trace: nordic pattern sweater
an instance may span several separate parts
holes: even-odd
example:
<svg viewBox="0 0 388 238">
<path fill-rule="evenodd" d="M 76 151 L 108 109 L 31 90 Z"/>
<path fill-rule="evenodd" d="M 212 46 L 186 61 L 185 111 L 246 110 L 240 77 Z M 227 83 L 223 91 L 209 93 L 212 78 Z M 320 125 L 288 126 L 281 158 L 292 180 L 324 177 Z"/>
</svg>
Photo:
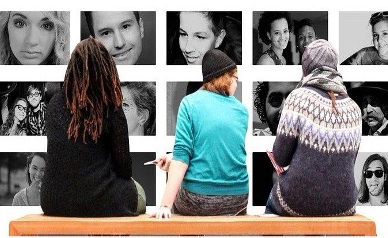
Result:
<svg viewBox="0 0 388 238">
<path fill-rule="evenodd" d="M 271 191 L 276 206 L 283 212 L 278 215 L 295 216 L 331 216 L 350 215 L 355 213 L 355 206 L 357 199 L 357 190 L 354 178 L 354 164 L 361 139 L 361 126 L 362 122 L 360 109 L 355 102 L 346 95 L 336 95 L 336 105 L 338 114 L 333 111 L 331 99 L 326 91 L 310 86 L 295 89 L 287 98 L 282 112 L 273 149 L 274 156 L 278 165 L 284 167 L 289 165 L 288 170 L 280 175 L 278 182 Z"/>
</svg>

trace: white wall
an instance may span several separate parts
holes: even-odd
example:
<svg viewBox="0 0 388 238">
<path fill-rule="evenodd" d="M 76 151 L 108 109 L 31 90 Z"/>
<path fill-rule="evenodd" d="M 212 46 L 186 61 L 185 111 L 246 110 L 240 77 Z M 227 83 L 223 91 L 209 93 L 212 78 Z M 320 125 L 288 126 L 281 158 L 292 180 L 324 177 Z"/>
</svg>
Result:
<svg viewBox="0 0 388 238">
<path fill-rule="evenodd" d="M 242 82 L 242 101 L 250 112 L 246 145 L 248 170 L 251 174 L 252 161 L 252 152 L 270 150 L 274 139 L 273 137 L 253 137 L 251 133 L 252 129 L 252 81 L 298 81 L 301 76 L 301 66 L 252 66 L 252 11 L 278 10 L 297 11 L 329 11 L 329 39 L 337 50 L 340 45 L 342 55 L 342 41 L 338 38 L 344 35 L 339 33 L 340 25 L 340 11 L 371 11 L 388 9 L 388 1 L 379 1 L 379 7 L 369 1 L 357 0 L 351 2 L 334 0 L 318 1 L 307 0 L 293 1 L 282 0 L 272 1 L 247 0 L 243 1 L 223 0 L 198 0 L 194 1 L 162 0 L 157 1 L 153 0 L 131 1 L 126 0 L 104 1 L 100 0 L 68 1 L 59 1 L 45 0 L 35 1 L 21 0 L 17 1 L 3 0 L 1 4 L 1 10 L 56 10 L 71 11 L 71 49 L 73 49 L 80 38 L 79 21 L 80 16 L 79 12 L 83 10 L 123 10 L 156 11 L 156 66 L 119 66 L 118 70 L 122 80 L 127 81 L 157 81 L 157 137 L 130 137 L 131 151 L 155 151 L 156 155 L 171 151 L 175 138 L 166 136 L 166 82 L 173 81 L 197 81 L 201 79 L 201 66 L 166 66 L 166 11 L 189 10 L 210 10 L 243 11 L 243 64 L 239 68 L 239 78 Z M 0 66 L 0 80 L 13 81 L 63 81 L 66 66 Z M 376 67 L 370 66 L 359 67 L 355 66 L 343 66 L 338 68 L 346 81 L 387 80 L 387 66 Z M 19 138 L 1 137 L 0 142 L 0 151 L 46 151 L 46 137 L 27 137 Z M 8 233 L 9 221 L 30 213 L 41 213 L 40 207 L 0 207 L 0 236 L 5 237 Z M 358 212 L 376 221 L 378 237 L 388 237 L 388 207 L 359 207 Z M 360 151 L 367 152 L 388 152 L 387 142 L 388 138 L 378 137 L 380 138 L 364 137 L 361 144 Z M 156 199 L 159 206 L 163 194 L 165 183 L 165 173 L 158 171 L 156 175 L 157 183 Z M 250 203 L 247 211 L 251 214 L 259 214 L 263 212 L 263 207 L 253 207 Z M 356 44 L 352 41 L 359 40 L 359 36 L 347 40 L 351 46 Z M 156 207 L 148 207 L 148 213 Z M 367 29 L 362 29 L 367 36 Z M 362 27 L 358 27 L 353 31 L 357 31 Z M 352 48 L 349 52 L 356 50 Z"/>
</svg>

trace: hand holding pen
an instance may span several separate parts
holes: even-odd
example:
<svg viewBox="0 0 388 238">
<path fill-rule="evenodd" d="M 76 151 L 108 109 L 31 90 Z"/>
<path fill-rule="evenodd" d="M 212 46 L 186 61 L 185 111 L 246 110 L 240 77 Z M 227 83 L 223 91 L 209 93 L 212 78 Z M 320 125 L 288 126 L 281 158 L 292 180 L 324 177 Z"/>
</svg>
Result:
<svg viewBox="0 0 388 238">
<path fill-rule="evenodd" d="M 144 163 L 144 165 L 150 165 L 154 164 L 155 165 L 161 169 L 167 172 L 168 172 L 169 168 L 173 155 L 172 153 L 168 153 L 164 155 L 163 155 L 156 159 L 148 162 Z"/>
</svg>

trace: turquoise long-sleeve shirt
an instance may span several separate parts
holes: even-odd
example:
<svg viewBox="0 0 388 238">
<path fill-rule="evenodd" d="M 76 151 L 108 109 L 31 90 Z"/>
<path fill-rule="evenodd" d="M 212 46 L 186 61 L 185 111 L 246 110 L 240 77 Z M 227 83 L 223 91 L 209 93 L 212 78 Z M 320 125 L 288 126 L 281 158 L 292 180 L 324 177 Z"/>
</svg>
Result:
<svg viewBox="0 0 388 238">
<path fill-rule="evenodd" d="M 205 90 L 197 90 L 199 91 L 185 97 L 180 104 L 177 119 L 175 141 L 173 156 L 173 160 L 180 161 L 188 165 L 188 169 L 183 180 L 182 185 L 185 189 L 191 192 L 204 195 L 237 195 L 248 194 L 249 184 L 246 163 L 245 139 L 247 130 L 248 120 L 248 112 L 244 105 L 233 96 L 225 96 Z"/>
</svg>

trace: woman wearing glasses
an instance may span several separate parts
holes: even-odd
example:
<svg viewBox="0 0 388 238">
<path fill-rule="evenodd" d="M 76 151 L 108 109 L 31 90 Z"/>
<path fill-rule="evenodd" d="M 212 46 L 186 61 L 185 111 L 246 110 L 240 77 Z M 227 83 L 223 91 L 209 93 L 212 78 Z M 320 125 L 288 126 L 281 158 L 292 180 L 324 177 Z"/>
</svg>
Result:
<svg viewBox="0 0 388 238">
<path fill-rule="evenodd" d="M 358 51 L 341 63 L 341 65 L 388 65 L 388 11 L 384 12 L 377 12 L 371 15 L 369 23 L 372 27 L 373 46 L 366 47 Z"/>
<path fill-rule="evenodd" d="M 358 205 L 370 205 L 375 206 L 384 205 L 388 205 L 388 184 L 387 180 L 388 164 L 385 158 L 378 154 L 371 154 L 366 160 L 363 167 L 362 173 L 362 177 L 359 190 L 358 201 Z"/>
<path fill-rule="evenodd" d="M 11 111 L 9 113 L 7 118 L 5 122 L 0 128 L 0 135 L 5 136 L 20 136 L 27 135 L 27 131 L 25 126 L 25 122 L 27 107 L 27 102 L 25 99 L 21 98 L 17 98 L 15 101 Z"/>
<path fill-rule="evenodd" d="M 269 136 L 276 135 L 276 132 L 284 102 L 287 97 L 291 92 L 297 86 L 297 82 L 259 82 L 257 86 L 254 91 L 254 106 L 261 122 L 263 126 L 258 125 L 254 125 L 253 135 L 258 136 L 264 135 Z M 264 125 L 265 129 L 261 129 Z"/>
</svg>

